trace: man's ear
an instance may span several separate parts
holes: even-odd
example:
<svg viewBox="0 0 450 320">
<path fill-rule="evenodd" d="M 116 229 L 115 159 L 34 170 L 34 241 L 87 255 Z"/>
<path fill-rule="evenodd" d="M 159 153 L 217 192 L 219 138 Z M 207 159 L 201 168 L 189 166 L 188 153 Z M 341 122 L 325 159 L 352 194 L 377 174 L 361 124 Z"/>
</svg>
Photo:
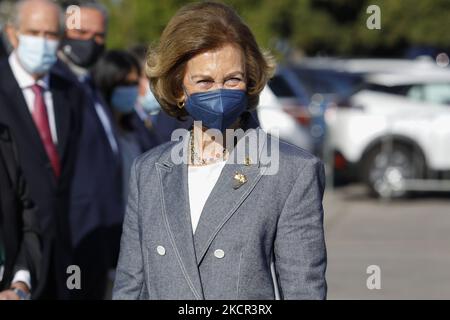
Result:
<svg viewBox="0 0 450 320">
<path fill-rule="evenodd" d="M 13 25 L 8 24 L 5 26 L 5 30 L 7 35 L 8 40 L 14 49 L 16 49 L 18 46 L 19 42 L 16 29 L 12 26 Z"/>
</svg>

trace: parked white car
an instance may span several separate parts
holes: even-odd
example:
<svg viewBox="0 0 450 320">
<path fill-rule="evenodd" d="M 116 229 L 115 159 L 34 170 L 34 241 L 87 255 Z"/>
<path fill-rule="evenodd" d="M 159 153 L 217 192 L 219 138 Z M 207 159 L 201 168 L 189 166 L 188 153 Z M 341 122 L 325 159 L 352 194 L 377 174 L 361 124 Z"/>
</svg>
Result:
<svg viewBox="0 0 450 320">
<path fill-rule="evenodd" d="M 312 142 L 309 134 L 306 128 L 302 127 L 295 119 L 294 117 L 285 111 L 283 106 L 279 99 L 272 91 L 269 86 L 266 86 L 260 96 L 260 100 L 257 109 L 257 115 L 262 129 L 272 134 L 278 135 L 278 137 L 290 143 L 312 152 Z"/>
<path fill-rule="evenodd" d="M 430 189 L 426 179 L 435 181 L 446 172 L 450 172 L 450 72 L 446 70 L 429 72 L 392 74 L 375 74 L 368 77 L 366 88 L 358 92 L 351 97 L 347 106 L 330 107 L 325 116 L 329 129 L 329 142 L 332 149 L 352 167 L 356 168 L 361 177 L 375 194 L 382 197 L 399 197 L 411 190 Z"/>
<path fill-rule="evenodd" d="M 369 58 L 365 59 L 351 58 L 353 59 L 331 58 L 320 58 L 315 57 L 311 58 L 302 58 L 300 65 L 311 68 L 333 70 L 357 74 L 389 73 L 418 72 L 428 72 L 435 71 L 439 72 L 443 69 L 449 70 L 449 68 L 443 68 L 438 66 L 436 62 L 430 57 L 419 57 L 415 59 L 384 59 L 386 58 L 377 59 Z"/>
</svg>

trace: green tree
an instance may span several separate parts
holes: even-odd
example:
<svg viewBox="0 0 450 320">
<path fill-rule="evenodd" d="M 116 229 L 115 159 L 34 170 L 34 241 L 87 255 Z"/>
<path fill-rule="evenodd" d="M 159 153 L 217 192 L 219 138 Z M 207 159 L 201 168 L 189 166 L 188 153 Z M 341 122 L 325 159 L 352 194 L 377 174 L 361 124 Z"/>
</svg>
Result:
<svg viewBox="0 0 450 320">
<path fill-rule="evenodd" d="M 381 51 L 394 52 L 409 45 L 428 45 L 446 48 L 450 47 L 450 18 L 450 0 L 223 0 L 232 5 L 249 25 L 261 46 L 273 50 L 280 41 L 288 43 L 294 48 L 303 50 L 309 54 L 323 53 L 327 54 L 350 55 L 358 54 L 367 55 Z M 157 40 L 168 21 L 181 6 L 192 1 L 180 0 L 101 0 L 110 10 L 111 18 L 110 31 L 108 43 L 111 48 L 126 47 L 136 43 L 148 44 Z M 366 12 L 367 7 L 373 3 L 381 8 L 381 30 L 369 30 L 365 24 L 369 16 Z"/>
</svg>

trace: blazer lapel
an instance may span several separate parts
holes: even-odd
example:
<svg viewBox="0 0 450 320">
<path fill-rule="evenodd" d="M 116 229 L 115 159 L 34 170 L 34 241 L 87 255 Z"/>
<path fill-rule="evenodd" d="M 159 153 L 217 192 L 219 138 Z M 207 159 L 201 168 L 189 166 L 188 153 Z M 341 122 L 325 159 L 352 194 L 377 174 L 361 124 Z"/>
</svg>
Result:
<svg viewBox="0 0 450 320">
<path fill-rule="evenodd" d="M 175 164 L 169 159 L 158 163 L 156 165 L 158 171 L 163 201 L 163 213 L 165 222 L 168 229 L 172 244 L 177 252 L 177 257 L 187 281 L 197 299 L 204 299 L 203 289 L 201 283 L 199 272 L 196 260 L 196 254 L 193 242 L 193 238 L 188 191 L 187 168 L 187 164 Z"/>
<path fill-rule="evenodd" d="M 26 102 L 22 91 L 18 85 L 16 80 L 8 64 L 5 71 L 2 76 L 2 87 L 5 87 L 4 93 L 8 99 L 8 108 L 13 118 L 14 118 L 15 126 L 19 127 L 26 132 L 32 142 L 32 146 L 34 146 L 39 155 L 45 160 L 47 156 L 38 131 L 35 124 Z"/>
<path fill-rule="evenodd" d="M 242 153 L 239 159 L 235 152 L 238 148 L 240 143 L 244 143 L 245 138 L 241 138 L 237 146 L 231 154 L 230 158 L 221 173 L 203 208 L 197 228 L 194 237 L 195 249 L 197 253 L 197 264 L 200 265 L 209 247 L 217 234 L 255 187 L 262 175 L 263 168 L 260 167 L 260 155 L 266 140 L 265 134 L 258 136 L 258 142 L 257 159 L 251 159 L 247 153 Z M 236 173 L 246 180 L 241 182 L 235 179 Z M 252 130 L 251 133 L 254 139 L 258 134 L 259 130 Z M 236 164 L 229 163 L 236 156 Z M 251 163 L 244 164 L 246 159 L 250 159 Z"/>
<path fill-rule="evenodd" d="M 70 123 L 71 109 L 69 105 L 70 102 L 65 95 L 64 91 L 60 88 L 53 82 L 55 76 L 51 75 L 50 82 L 50 89 L 52 94 L 53 104 L 58 142 L 57 147 L 58 153 L 61 159 L 63 159 L 65 152 L 69 135 L 69 132 L 71 128 Z"/>
</svg>

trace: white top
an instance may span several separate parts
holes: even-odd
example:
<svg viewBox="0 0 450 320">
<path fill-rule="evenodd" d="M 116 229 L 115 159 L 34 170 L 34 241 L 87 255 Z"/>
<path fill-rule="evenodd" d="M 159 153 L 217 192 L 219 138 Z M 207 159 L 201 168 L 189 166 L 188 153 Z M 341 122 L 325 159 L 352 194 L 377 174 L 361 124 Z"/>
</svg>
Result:
<svg viewBox="0 0 450 320">
<path fill-rule="evenodd" d="M 191 218 L 193 233 L 195 233 L 203 208 L 220 175 L 222 170 L 225 165 L 226 161 L 222 161 L 204 166 L 196 166 L 188 165 L 188 180 L 189 198 Z"/>
<path fill-rule="evenodd" d="M 49 124 L 53 142 L 56 145 L 58 141 L 57 134 L 54 110 L 52 94 L 49 88 L 49 74 L 45 75 L 43 78 L 36 81 L 21 65 L 18 60 L 15 50 L 9 57 L 9 63 L 13 74 L 19 86 L 23 93 L 26 103 L 31 114 L 33 114 L 34 108 L 35 95 L 32 90 L 32 86 L 36 83 L 43 88 L 43 95 L 47 111 L 49 122 Z"/>
</svg>

